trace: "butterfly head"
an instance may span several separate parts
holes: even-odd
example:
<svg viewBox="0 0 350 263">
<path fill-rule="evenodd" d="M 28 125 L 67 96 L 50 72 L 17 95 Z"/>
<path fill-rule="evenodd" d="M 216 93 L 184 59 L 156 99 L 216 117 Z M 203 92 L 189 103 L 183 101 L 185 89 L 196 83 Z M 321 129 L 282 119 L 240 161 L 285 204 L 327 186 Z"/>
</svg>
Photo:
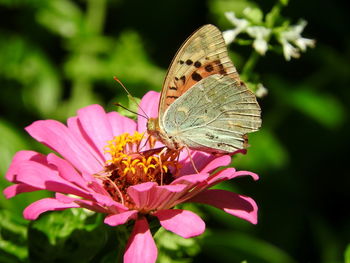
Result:
<svg viewBox="0 0 350 263">
<path fill-rule="evenodd" d="M 163 130 L 160 126 L 159 123 L 159 119 L 157 118 L 150 118 L 147 123 L 147 131 L 149 135 L 153 137 L 157 140 L 161 142 L 168 148 L 172 150 L 179 150 L 184 147 L 179 142 L 174 136 L 170 136 L 165 132 Z"/>
</svg>

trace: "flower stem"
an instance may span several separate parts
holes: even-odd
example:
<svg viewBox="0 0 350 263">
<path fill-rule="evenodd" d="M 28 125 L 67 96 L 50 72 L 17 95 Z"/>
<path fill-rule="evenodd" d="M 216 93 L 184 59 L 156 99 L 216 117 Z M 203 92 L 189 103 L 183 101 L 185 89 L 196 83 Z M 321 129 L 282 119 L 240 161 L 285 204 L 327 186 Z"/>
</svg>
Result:
<svg viewBox="0 0 350 263">
<path fill-rule="evenodd" d="M 86 19 L 87 28 L 93 33 L 98 34 L 100 34 L 103 28 L 105 21 L 106 4 L 106 0 L 88 0 L 87 10 Z"/>
<path fill-rule="evenodd" d="M 241 75 L 245 76 L 245 79 L 248 80 L 250 75 L 253 71 L 253 70 L 257 63 L 260 56 L 255 50 L 252 50 L 252 52 L 249 58 L 245 64 L 242 70 L 242 71 Z"/>
</svg>

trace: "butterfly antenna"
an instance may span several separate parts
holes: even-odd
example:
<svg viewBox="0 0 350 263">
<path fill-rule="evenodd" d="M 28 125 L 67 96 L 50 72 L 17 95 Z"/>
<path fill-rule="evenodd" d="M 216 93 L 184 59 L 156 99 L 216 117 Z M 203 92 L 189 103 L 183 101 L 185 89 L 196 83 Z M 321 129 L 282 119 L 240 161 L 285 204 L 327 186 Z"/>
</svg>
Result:
<svg viewBox="0 0 350 263">
<path fill-rule="evenodd" d="M 145 117 L 147 119 L 149 119 L 148 115 L 146 113 L 140 106 L 134 98 L 122 83 L 116 76 L 112 77 L 114 78 L 114 80 L 120 84 L 126 92 L 131 98 L 133 101 L 141 110 L 145 116 L 142 117 Z M 123 107 L 125 110 L 125 107 L 124 107 L 119 104 L 119 106 Z M 131 112 L 133 111 L 128 110 Z M 138 115 L 137 112 L 136 114 Z M 141 114 L 140 116 L 142 116 Z"/>
<path fill-rule="evenodd" d="M 145 119 L 149 119 L 149 118 L 143 115 L 131 110 L 119 103 L 115 103 L 113 104 L 124 109 L 134 114 L 145 118 Z"/>
</svg>

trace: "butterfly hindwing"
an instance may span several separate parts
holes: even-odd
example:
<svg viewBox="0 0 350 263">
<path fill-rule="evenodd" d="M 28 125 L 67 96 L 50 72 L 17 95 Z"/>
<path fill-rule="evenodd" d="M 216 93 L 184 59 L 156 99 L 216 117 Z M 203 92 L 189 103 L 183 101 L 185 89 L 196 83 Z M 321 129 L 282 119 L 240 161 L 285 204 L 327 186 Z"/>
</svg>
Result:
<svg viewBox="0 0 350 263">
<path fill-rule="evenodd" d="M 215 74 L 201 80 L 169 106 L 164 116 L 162 125 L 167 135 L 174 138 L 181 144 L 187 146 L 192 149 L 206 151 L 224 153 L 231 152 L 245 148 L 245 134 L 255 131 L 261 126 L 260 109 L 255 96 L 246 86 L 236 82 L 236 81 L 228 76 L 224 76 Z"/>
<path fill-rule="evenodd" d="M 185 42 L 179 50 L 173 60 L 169 69 L 163 85 L 162 94 L 159 106 L 159 118 L 162 118 L 162 115 L 165 111 L 174 101 L 202 79 L 214 74 L 228 75 L 233 79 L 240 82 L 236 69 L 228 56 L 227 50 L 221 31 L 213 25 L 205 25 L 192 34 Z"/>
</svg>

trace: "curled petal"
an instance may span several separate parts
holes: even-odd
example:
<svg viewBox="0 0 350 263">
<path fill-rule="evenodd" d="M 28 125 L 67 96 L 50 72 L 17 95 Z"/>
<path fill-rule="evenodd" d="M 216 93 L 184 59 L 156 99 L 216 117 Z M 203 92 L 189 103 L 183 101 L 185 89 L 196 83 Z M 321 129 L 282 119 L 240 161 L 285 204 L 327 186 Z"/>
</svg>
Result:
<svg viewBox="0 0 350 263">
<path fill-rule="evenodd" d="M 147 220 L 143 217 L 136 220 L 135 225 L 132 232 L 127 244 L 126 249 L 124 256 L 124 263 L 154 263 L 157 258 L 157 248 L 151 233 L 149 227 Z"/>
<path fill-rule="evenodd" d="M 41 190 L 41 189 L 27 185 L 28 184 L 23 184 L 19 183 L 19 184 L 12 185 L 6 188 L 5 188 L 3 192 L 6 198 L 11 198 L 16 195 L 21 193 L 37 191 L 37 190 Z"/>
<path fill-rule="evenodd" d="M 245 171 L 237 171 L 233 168 L 227 168 L 223 170 L 222 170 L 215 174 L 211 176 L 210 177 L 207 181 L 207 185 L 206 188 L 208 188 L 219 183 L 223 181 L 230 180 L 237 177 L 241 176 L 245 176 L 247 175 L 251 176 L 254 180 L 258 180 L 259 178 L 257 174 L 251 172 Z"/>
<path fill-rule="evenodd" d="M 33 187 L 44 189 L 51 191 L 72 194 L 88 198 L 89 196 L 87 192 L 81 188 L 60 177 L 57 171 L 53 169 L 48 166 L 44 165 L 34 162 L 28 161 L 24 161 L 18 169 L 18 173 L 17 178 L 18 181 Z"/>
<path fill-rule="evenodd" d="M 225 211 L 230 214 L 236 216 L 254 224 L 258 223 L 257 222 L 257 212 L 258 208 L 254 200 L 248 197 L 227 191 L 218 189 L 209 189 L 198 194 L 187 202 L 193 202 L 202 203 L 214 206 Z"/>
<path fill-rule="evenodd" d="M 137 185 L 131 186 L 127 189 L 127 192 L 131 198 L 132 198 L 135 203 L 136 206 L 140 208 L 144 208 L 148 206 L 149 202 L 149 200 L 153 200 L 156 197 L 153 190 L 154 190 L 157 185 L 156 183 L 152 182 L 148 182 L 146 183 L 142 183 Z"/>
<path fill-rule="evenodd" d="M 18 169 L 23 161 L 32 161 L 37 162 L 42 164 L 46 164 L 46 156 L 42 154 L 32 151 L 20 151 L 15 154 L 15 155 L 12 160 L 11 164 L 7 172 L 6 173 L 6 179 L 12 182 L 16 182 L 15 176 L 17 175 Z"/>
<path fill-rule="evenodd" d="M 60 158 L 54 154 L 50 153 L 47 157 L 48 164 L 49 163 L 55 165 L 61 177 L 69 182 L 73 183 L 80 187 L 84 189 L 88 189 L 87 185 L 87 181 L 78 173 L 70 163 L 65 160 L 61 158 Z"/>
<path fill-rule="evenodd" d="M 63 210 L 69 208 L 75 208 L 80 207 L 78 204 L 74 203 L 63 203 L 53 198 L 46 198 L 37 201 L 31 204 L 27 207 L 25 209 L 23 213 L 25 219 L 30 220 L 36 220 L 39 216 L 41 214 L 44 212 L 49 211 L 54 211 Z"/>
<path fill-rule="evenodd" d="M 197 236 L 203 233 L 205 229 L 205 224 L 203 220 L 199 216 L 192 212 L 186 210 L 176 209 L 171 209 L 167 210 L 161 210 L 153 214 L 159 219 L 161 225 L 166 229 L 172 232 L 185 238 L 189 238 L 192 237 Z"/>
<path fill-rule="evenodd" d="M 149 210 L 158 209 L 162 209 L 169 208 L 174 206 L 174 201 L 178 200 L 180 195 L 183 195 L 183 193 L 187 187 L 187 185 L 179 184 L 175 184 L 177 185 L 170 185 L 158 186 L 154 189 L 151 191 L 153 192 L 152 199 L 148 200 L 148 204 L 147 207 Z"/>
<path fill-rule="evenodd" d="M 135 210 L 130 210 L 132 211 L 128 211 L 118 214 L 114 214 L 106 216 L 105 220 L 104 218 L 104 223 L 105 223 L 111 226 L 115 226 L 123 224 L 132 219 L 136 219 L 137 213 L 137 211 Z"/>
</svg>

